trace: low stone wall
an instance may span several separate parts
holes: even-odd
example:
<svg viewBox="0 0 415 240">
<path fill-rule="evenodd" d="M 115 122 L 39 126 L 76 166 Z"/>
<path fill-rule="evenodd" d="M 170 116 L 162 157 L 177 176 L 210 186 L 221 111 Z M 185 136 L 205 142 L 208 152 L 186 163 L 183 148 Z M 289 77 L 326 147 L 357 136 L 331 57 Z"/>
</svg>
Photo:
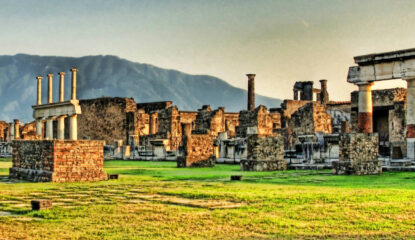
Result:
<svg viewBox="0 0 415 240">
<path fill-rule="evenodd" d="M 339 162 L 333 162 L 333 174 L 340 174 L 338 175 L 346 174 L 365 175 L 378 174 L 382 174 L 382 168 L 381 163 L 378 159 L 378 133 L 352 133 L 348 134 L 340 134 L 339 151 Z"/>
<path fill-rule="evenodd" d="M 183 137 L 183 156 L 178 157 L 177 162 L 177 167 L 211 167 L 215 165 L 215 159 L 213 147 L 213 137 L 209 134 L 192 134 Z"/>
<path fill-rule="evenodd" d="M 247 146 L 248 150 L 247 157 L 248 159 L 241 160 L 241 171 L 263 171 L 286 170 L 287 166 L 284 156 L 284 141 L 282 136 L 274 137 L 262 137 L 262 138 L 257 135 L 249 135 L 247 139 Z"/>
<path fill-rule="evenodd" d="M 103 169 L 103 141 L 93 140 L 80 140 L 76 141 L 70 140 L 37 140 L 31 141 L 21 140 L 13 141 L 13 165 L 10 169 L 10 178 L 14 178 L 38 182 L 69 182 L 106 180 L 107 176 Z"/>
</svg>

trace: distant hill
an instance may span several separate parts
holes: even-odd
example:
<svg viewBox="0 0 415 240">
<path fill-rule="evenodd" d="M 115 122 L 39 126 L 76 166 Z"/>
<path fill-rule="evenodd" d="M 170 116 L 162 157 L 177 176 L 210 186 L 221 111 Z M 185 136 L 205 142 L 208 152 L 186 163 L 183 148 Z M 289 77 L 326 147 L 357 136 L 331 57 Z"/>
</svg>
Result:
<svg viewBox="0 0 415 240">
<path fill-rule="evenodd" d="M 136 102 L 146 102 L 170 100 L 182 110 L 195 110 L 205 104 L 210 104 L 213 109 L 223 105 L 227 111 L 239 111 L 246 108 L 247 95 L 245 90 L 237 88 L 218 78 L 205 75 L 192 75 L 173 70 L 162 69 L 151 65 L 132 62 L 115 56 L 88 56 L 79 58 L 50 56 L 40 56 L 21 54 L 12 56 L 0 55 L 0 120 L 10 121 L 15 118 L 25 122 L 32 120 L 32 106 L 36 100 L 36 76 L 41 74 L 44 78 L 42 84 L 43 102 L 46 102 L 47 83 L 46 76 L 49 72 L 54 74 L 54 101 L 58 100 L 58 72 L 66 70 L 65 93 L 65 100 L 70 97 L 70 80 L 71 74 L 69 69 L 74 66 L 78 68 L 78 82 L 77 95 L 79 99 L 97 98 L 103 96 L 133 97 Z M 262 104 L 268 107 L 278 107 L 282 101 L 277 99 L 256 95 L 256 105 Z"/>
</svg>

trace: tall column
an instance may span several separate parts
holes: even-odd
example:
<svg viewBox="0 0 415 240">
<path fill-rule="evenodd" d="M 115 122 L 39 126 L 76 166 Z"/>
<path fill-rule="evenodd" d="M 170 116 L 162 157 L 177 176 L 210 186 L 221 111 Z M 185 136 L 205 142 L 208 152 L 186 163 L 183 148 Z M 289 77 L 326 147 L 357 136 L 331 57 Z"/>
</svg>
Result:
<svg viewBox="0 0 415 240">
<path fill-rule="evenodd" d="M 42 137 L 43 139 L 43 131 L 42 126 L 43 128 L 42 120 L 40 119 L 36 119 L 36 135 L 38 135 Z"/>
<path fill-rule="evenodd" d="M 53 90 L 53 74 L 48 74 L 48 102 L 49 104 L 53 102 L 53 94 L 52 96 Z"/>
<path fill-rule="evenodd" d="M 372 123 L 373 122 L 372 115 L 373 110 L 372 101 L 372 87 L 374 83 L 372 82 L 366 82 L 362 83 L 357 84 L 359 88 L 358 99 L 358 132 L 363 133 L 371 133 L 373 132 L 373 128 Z"/>
<path fill-rule="evenodd" d="M 415 78 L 410 78 L 412 79 L 405 79 L 407 82 L 407 104 L 406 117 L 407 143 L 407 158 L 410 159 L 415 159 Z"/>
<path fill-rule="evenodd" d="M 58 126 L 57 133 L 57 139 L 62 140 L 64 140 L 65 120 L 64 122 L 65 117 L 63 116 L 59 116 L 57 122 Z"/>
<path fill-rule="evenodd" d="M 53 120 L 52 118 L 48 118 L 46 121 L 46 139 L 51 140 L 53 139 Z"/>
<path fill-rule="evenodd" d="M 69 129 L 70 137 L 69 135 L 70 140 L 77 140 L 77 115 L 73 115 L 71 116 L 70 117 L 70 131 Z"/>
<path fill-rule="evenodd" d="M 9 135 L 10 141 L 14 140 L 15 139 L 15 135 L 13 134 L 15 134 L 15 130 L 14 123 L 12 122 L 10 123 L 9 124 Z"/>
<path fill-rule="evenodd" d="M 247 74 L 248 80 L 248 97 L 247 110 L 252 111 L 256 110 L 255 109 L 255 81 L 254 83 L 255 77 L 257 75 L 253 74 Z"/>
<path fill-rule="evenodd" d="M 73 68 L 71 69 L 72 73 L 72 85 L 71 100 L 76 100 L 76 91 L 77 73 L 77 69 L 75 68 Z"/>
<path fill-rule="evenodd" d="M 15 125 L 14 132 L 15 132 L 14 135 L 15 139 L 20 139 L 20 124 L 18 119 L 14 119 L 14 127 Z"/>
<path fill-rule="evenodd" d="M 37 79 L 37 105 L 41 105 L 42 104 L 41 101 L 41 82 L 43 78 L 44 77 L 39 76 L 35 79 Z"/>
<path fill-rule="evenodd" d="M 320 81 L 321 86 L 320 97 L 320 102 L 323 104 L 325 104 L 329 102 L 329 95 L 327 89 L 327 80 L 323 79 L 321 80 Z"/>
<path fill-rule="evenodd" d="M 59 73 L 60 79 L 59 94 L 59 102 L 63 102 L 64 100 L 64 80 L 65 72 L 61 72 Z"/>
</svg>

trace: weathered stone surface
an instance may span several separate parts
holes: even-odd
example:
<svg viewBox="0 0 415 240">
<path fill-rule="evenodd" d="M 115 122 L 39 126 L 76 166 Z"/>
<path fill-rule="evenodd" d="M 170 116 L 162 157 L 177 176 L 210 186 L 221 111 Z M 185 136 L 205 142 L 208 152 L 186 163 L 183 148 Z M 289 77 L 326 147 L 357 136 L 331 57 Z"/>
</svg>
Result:
<svg viewBox="0 0 415 240">
<path fill-rule="evenodd" d="M 10 169 L 10 178 L 22 179 L 37 182 L 64 182 L 93 181 L 106 180 L 107 176 L 103 169 L 103 141 L 91 140 L 82 140 L 78 141 L 68 140 L 37 140 L 31 141 L 21 140 L 17 140 L 13 142 L 13 165 Z"/>
<path fill-rule="evenodd" d="M 236 129 L 236 137 L 246 137 L 248 133 L 250 128 L 256 128 L 256 134 L 263 136 L 273 136 L 273 120 L 268 112 L 266 106 L 261 105 L 253 111 L 241 111 L 239 115 L 239 125 Z"/>
<path fill-rule="evenodd" d="M 348 134 L 341 134 L 340 139 L 339 148 L 340 152 L 339 161 L 333 163 L 333 174 L 351 174 L 360 175 L 381 174 L 382 172 L 381 162 L 378 159 L 378 134 L 374 133 L 371 134 L 367 133 L 352 133 Z"/>
<path fill-rule="evenodd" d="M 211 167 L 215 165 L 215 160 L 213 144 L 213 138 L 211 134 L 190 134 L 192 135 L 183 136 L 183 152 L 182 156 L 177 158 L 177 167 Z"/>
<path fill-rule="evenodd" d="M 282 170 L 286 170 L 287 166 L 286 162 L 284 158 L 284 142 L 283 137 L 261 137 L 258 135 L 249 135 L 247 139 L 248 151 L 247 159 L 242 159 L 240 163 L 242 171 L 267 171 Z"/>
</svg>

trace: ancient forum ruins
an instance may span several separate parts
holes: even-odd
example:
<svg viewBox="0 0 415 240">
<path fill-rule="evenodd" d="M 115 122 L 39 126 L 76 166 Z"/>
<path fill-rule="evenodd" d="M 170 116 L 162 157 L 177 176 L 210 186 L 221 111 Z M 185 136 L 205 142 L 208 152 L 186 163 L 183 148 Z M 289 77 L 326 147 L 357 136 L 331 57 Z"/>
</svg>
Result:
<svg viewBox="0 0 415 240">
<path fill-rule="evenodd" d="M 334 174 L 380 174 L 384 171 L 415 171 L 415 107 L 414 103 L 415 85 L 415 49 L 410 49 L 355 57 L 356 66 L 350 67 L 347 82 L 357 85 L 358 91 L 351 92 L 350 99 L 339 101 L 330 100 L 327 87 L 330 82 L 325 79 L 318 80 L 319 87 L 314 86 L 314 81 L 296 82 L 293 87 L 293 99 L 285 99 L 280 106 L 255 105 L 255 74 L 247 74 L 247 108 L 237 112 L 228 112 L 223 106 L 213 110 L 210 105 L 205 105 L 196 111 L 181 110 L 170 101 L 136 103 L 133 98 L 117 97 L 103 97 L 95 99 L 76 99 L 77 70 L 72 68 L 72 93 L 69 100 L 64 100 L 64 72 L 59 73 L 59 102 L 52 103 L 53 74 L 48 74 L 48 103 L 42 104 L 41 91 L 42 77 L 37 77 L 38 93 L 33 115 L 35 121 L 24 125 L 17 120 L 10 123 L 0 122 L 0 155 L 13 157 L 13 166 L 9 176 L 36 181 L 65 181 L 100 180 L 106 178 L 102 168 L 103 159 L 147 160 L 176 161 L 178 167 L 211 167 L 218 163 L 239 164 L 242 171 L 264 171 L 294 169 L 332 169 Z M 408 88 L 371 90 L 376 81 L 402 79 L 408 82 Z M 82 163 L 89 167 L 83 172 L 74 166 Z"/>
</svg>

